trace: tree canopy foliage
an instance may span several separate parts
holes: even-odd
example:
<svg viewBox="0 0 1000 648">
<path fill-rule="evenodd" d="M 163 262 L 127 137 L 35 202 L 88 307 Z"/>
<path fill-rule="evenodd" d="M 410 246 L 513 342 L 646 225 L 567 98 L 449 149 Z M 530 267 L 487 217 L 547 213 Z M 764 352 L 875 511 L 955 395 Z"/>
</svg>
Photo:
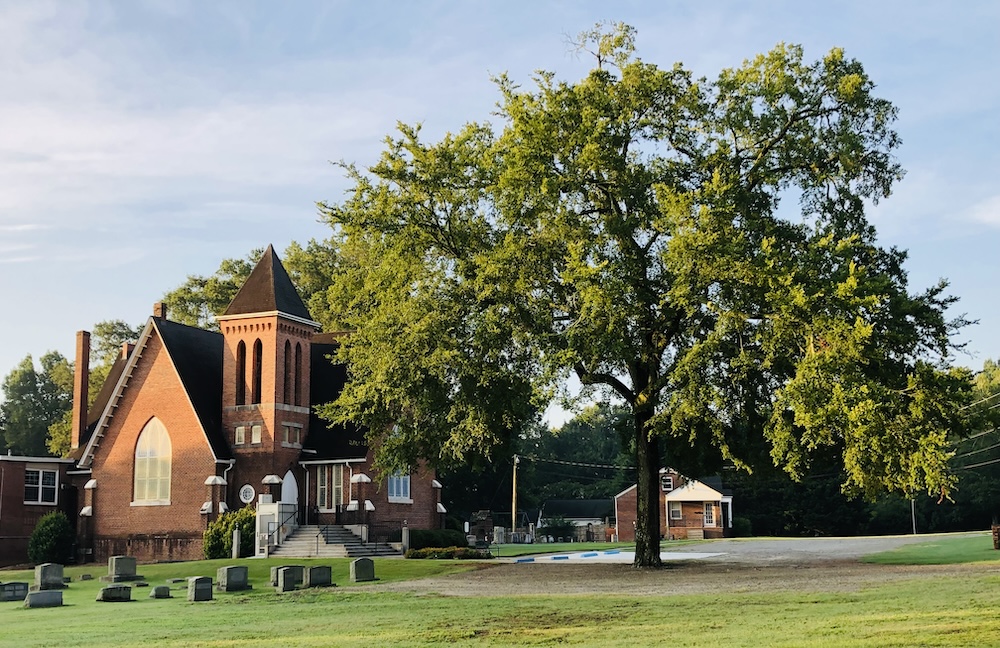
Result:
<svg viewBox="0 0 1000 648">
<path fill-rule="evenodd" d="M 633 29 L 620 25 L 583 34 L 581 45 L 596 54 L 597 67 L 576 83 L 539 71 L 530 90 L 501 74 L 496 124 L 470 123 L 433 144 L 422 140 L 419 127 L 404 124 L 369 171 L 345 166 L 354 186 L 346 201 L 320 205 L 334 232 L 338 272 L 325 296 L 330 314 L 353 331 L 339 353 L 351 368 L 351 382 L 325 415 L 367 423 L 383 463 L 400 465 L 424 456 L 436 462 L 462 461 L 501 445 L 526 427 L 567 374 L 618 397 L 631 409 L 638 474 L 637 566 L 659 565 L 659 511 L 655 502 L 661 443 L 672 466 L 695 447 L 748 469 L 764 444 L 772 461 L 794 476 L 802 475 L 815 455 L 837 455 L 846 490 L 871 494 L 885 490 L 947 492 L 955 481 L 948 468 L 949 431 L 961 430 L 960 406 L 970 387 L 967 372 L 947 368 L 952 334 L 965 320 L 948 320 L 944 312 L 954 302 L 943 283 L 924 291 L 910 291 L 901 250 L 879 247 L 865 207 L 888 196 L 903 172 L 896 160 L 895 108 L 874 89 L 861 64 L 837 49 L 810 63 L 799 46 L 781 45 L 711 79 L 697 78 L 680 63 L 664 69 L 635 58 Z M 799 198 L 799 214 L 781 203 Z"/>
<path fill-rule="evenodd" d="M 73 371 L 72 366 L 60 353 L 51 351 L 40 357 L 40 370 L 37 369 L 31 355 L 26 356 L 4 379 L 2 387 L 4 400 L 0 405 L 0 438 L 5 449 L 21 455 L 32 456 L 47 456 L 46 440 L 49 427 L 70 410 L 72 399 Z"/>
</svg>

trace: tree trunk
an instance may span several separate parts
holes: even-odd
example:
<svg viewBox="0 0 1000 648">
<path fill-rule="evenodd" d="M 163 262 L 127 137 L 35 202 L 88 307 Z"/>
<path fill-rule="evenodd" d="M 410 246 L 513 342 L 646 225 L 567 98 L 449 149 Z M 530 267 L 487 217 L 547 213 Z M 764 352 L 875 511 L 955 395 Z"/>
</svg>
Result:
<svg viewBox="0 0 1000 648">
<path fill-rule="evenodd" d="M 662 568 L 660 556 L 659 472 L 660 466 L 659 446 L 656 439 L 650 439 L 647 424 L 652 416 L 651 412 L 643 409 L 635 411 L 635 427 L 637 454 L 637 506 L 636 529 L 636 551 L 633 566 L 637 568 Z"/>
</svg>

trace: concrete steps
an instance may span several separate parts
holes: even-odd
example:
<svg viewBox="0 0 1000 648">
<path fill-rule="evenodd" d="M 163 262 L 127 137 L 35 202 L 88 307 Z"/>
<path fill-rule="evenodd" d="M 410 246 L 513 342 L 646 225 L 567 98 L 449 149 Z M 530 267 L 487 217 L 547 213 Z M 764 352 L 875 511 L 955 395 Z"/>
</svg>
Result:
<svg viewBox="0 0 1000 648">
<path fill-rule="evenodd" d="M 317 557 L 348 558 L 382 556 L 399 556 L 400 552 L 388 545 L 375 543 L 362 544 L 359 537 L 342 526 L 329 526 L 325 528 L 313 525 L 299 527 L 285 539 L 283 543 L 270 552 L 270 556 L 291 557 Z"/>
</svg>

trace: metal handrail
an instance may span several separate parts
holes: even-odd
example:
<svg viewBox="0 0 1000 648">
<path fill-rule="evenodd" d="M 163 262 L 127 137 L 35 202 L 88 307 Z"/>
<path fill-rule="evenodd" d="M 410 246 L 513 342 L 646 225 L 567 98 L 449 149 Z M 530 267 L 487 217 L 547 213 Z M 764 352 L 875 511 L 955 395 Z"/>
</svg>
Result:
<svg viewBox="0 0 1000 648">
<path fill-rule="evenodd" d="M 298 511 L 296 510 L 289 514 L 280 524 L 276 525 L 275 529 L 267 534 L 267 546 L 271 546 L 272 542 L 272 536 L 280 531 L 283 526 L 298 515 Z"/>
</svg>

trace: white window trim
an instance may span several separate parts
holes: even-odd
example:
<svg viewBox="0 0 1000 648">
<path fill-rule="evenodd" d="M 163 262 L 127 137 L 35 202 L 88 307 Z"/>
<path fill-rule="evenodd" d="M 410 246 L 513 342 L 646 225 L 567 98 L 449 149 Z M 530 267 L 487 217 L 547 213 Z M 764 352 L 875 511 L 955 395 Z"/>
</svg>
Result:
<svg viewBox="0 0 1000 648">
<path fill-rule="evenodd" d="M 251 430 L 251 434 L 250 445 L 261 445 L 263 437 L 263 424 L 255 424 L 250 426 Z"/>
<path fill-rule="evenodd" d="M 235 427 L 235 432 L 234 439 L 235 445 L 240 446 L 244 445 L 246 442 L 246 426 L 242 425 Z"/>
<path fill-rule="evenodd" d="M 167 506 L 171 505 L 170 500 L 149 500 L 147 501 L 134 501 L 130 502 L 130 506 L 135 507 L 162 506 Z"/>
<path fill-rule="evenodd" d="M 714 504 L 713 502 L 704 502 L 703 511 L 703 523 L 705 527 L 715 527 L 716 525 L 715 519 Z M 711 522 L 707 519 L 710 514 L 711 516 Z"/>
<path fill-rule="evenodd" d="M 59 471 L 45 468 L 29 466 L 25 468 L 25 478 L 28 471 L 39 472 L 38 496 L 38 500 L 24 500 L 23 503 L 30 506 L 58 506 L 60 484 L 59 475 Z M 52 502 L 42 501 L 43 477 L 43 473 L 55 473 L 55 485 L 50 488 L 54 488 L 54 499 Z M 26 482 L 23 486 L 27 487 Z"/>
<path fill-rule="evenodd" d="M 683 519 L 683 506 L 681 502 L 668 502 L 668 514 L 670 520 L 679 520 Z M 676 510 L 678 515 L 674 516 L 674 507 L 675 503 L 677 506 Z"/>
<path fill-rule="evenodd" d="M 660 480 L 661 482 L 661 489 L 665 492 L 669 492 L 674 489 L 673 480 L 673 476 L 662 476 Z M 665 482 L 669 482 L 669 486 L 665 486 Z"/>
</svg>

